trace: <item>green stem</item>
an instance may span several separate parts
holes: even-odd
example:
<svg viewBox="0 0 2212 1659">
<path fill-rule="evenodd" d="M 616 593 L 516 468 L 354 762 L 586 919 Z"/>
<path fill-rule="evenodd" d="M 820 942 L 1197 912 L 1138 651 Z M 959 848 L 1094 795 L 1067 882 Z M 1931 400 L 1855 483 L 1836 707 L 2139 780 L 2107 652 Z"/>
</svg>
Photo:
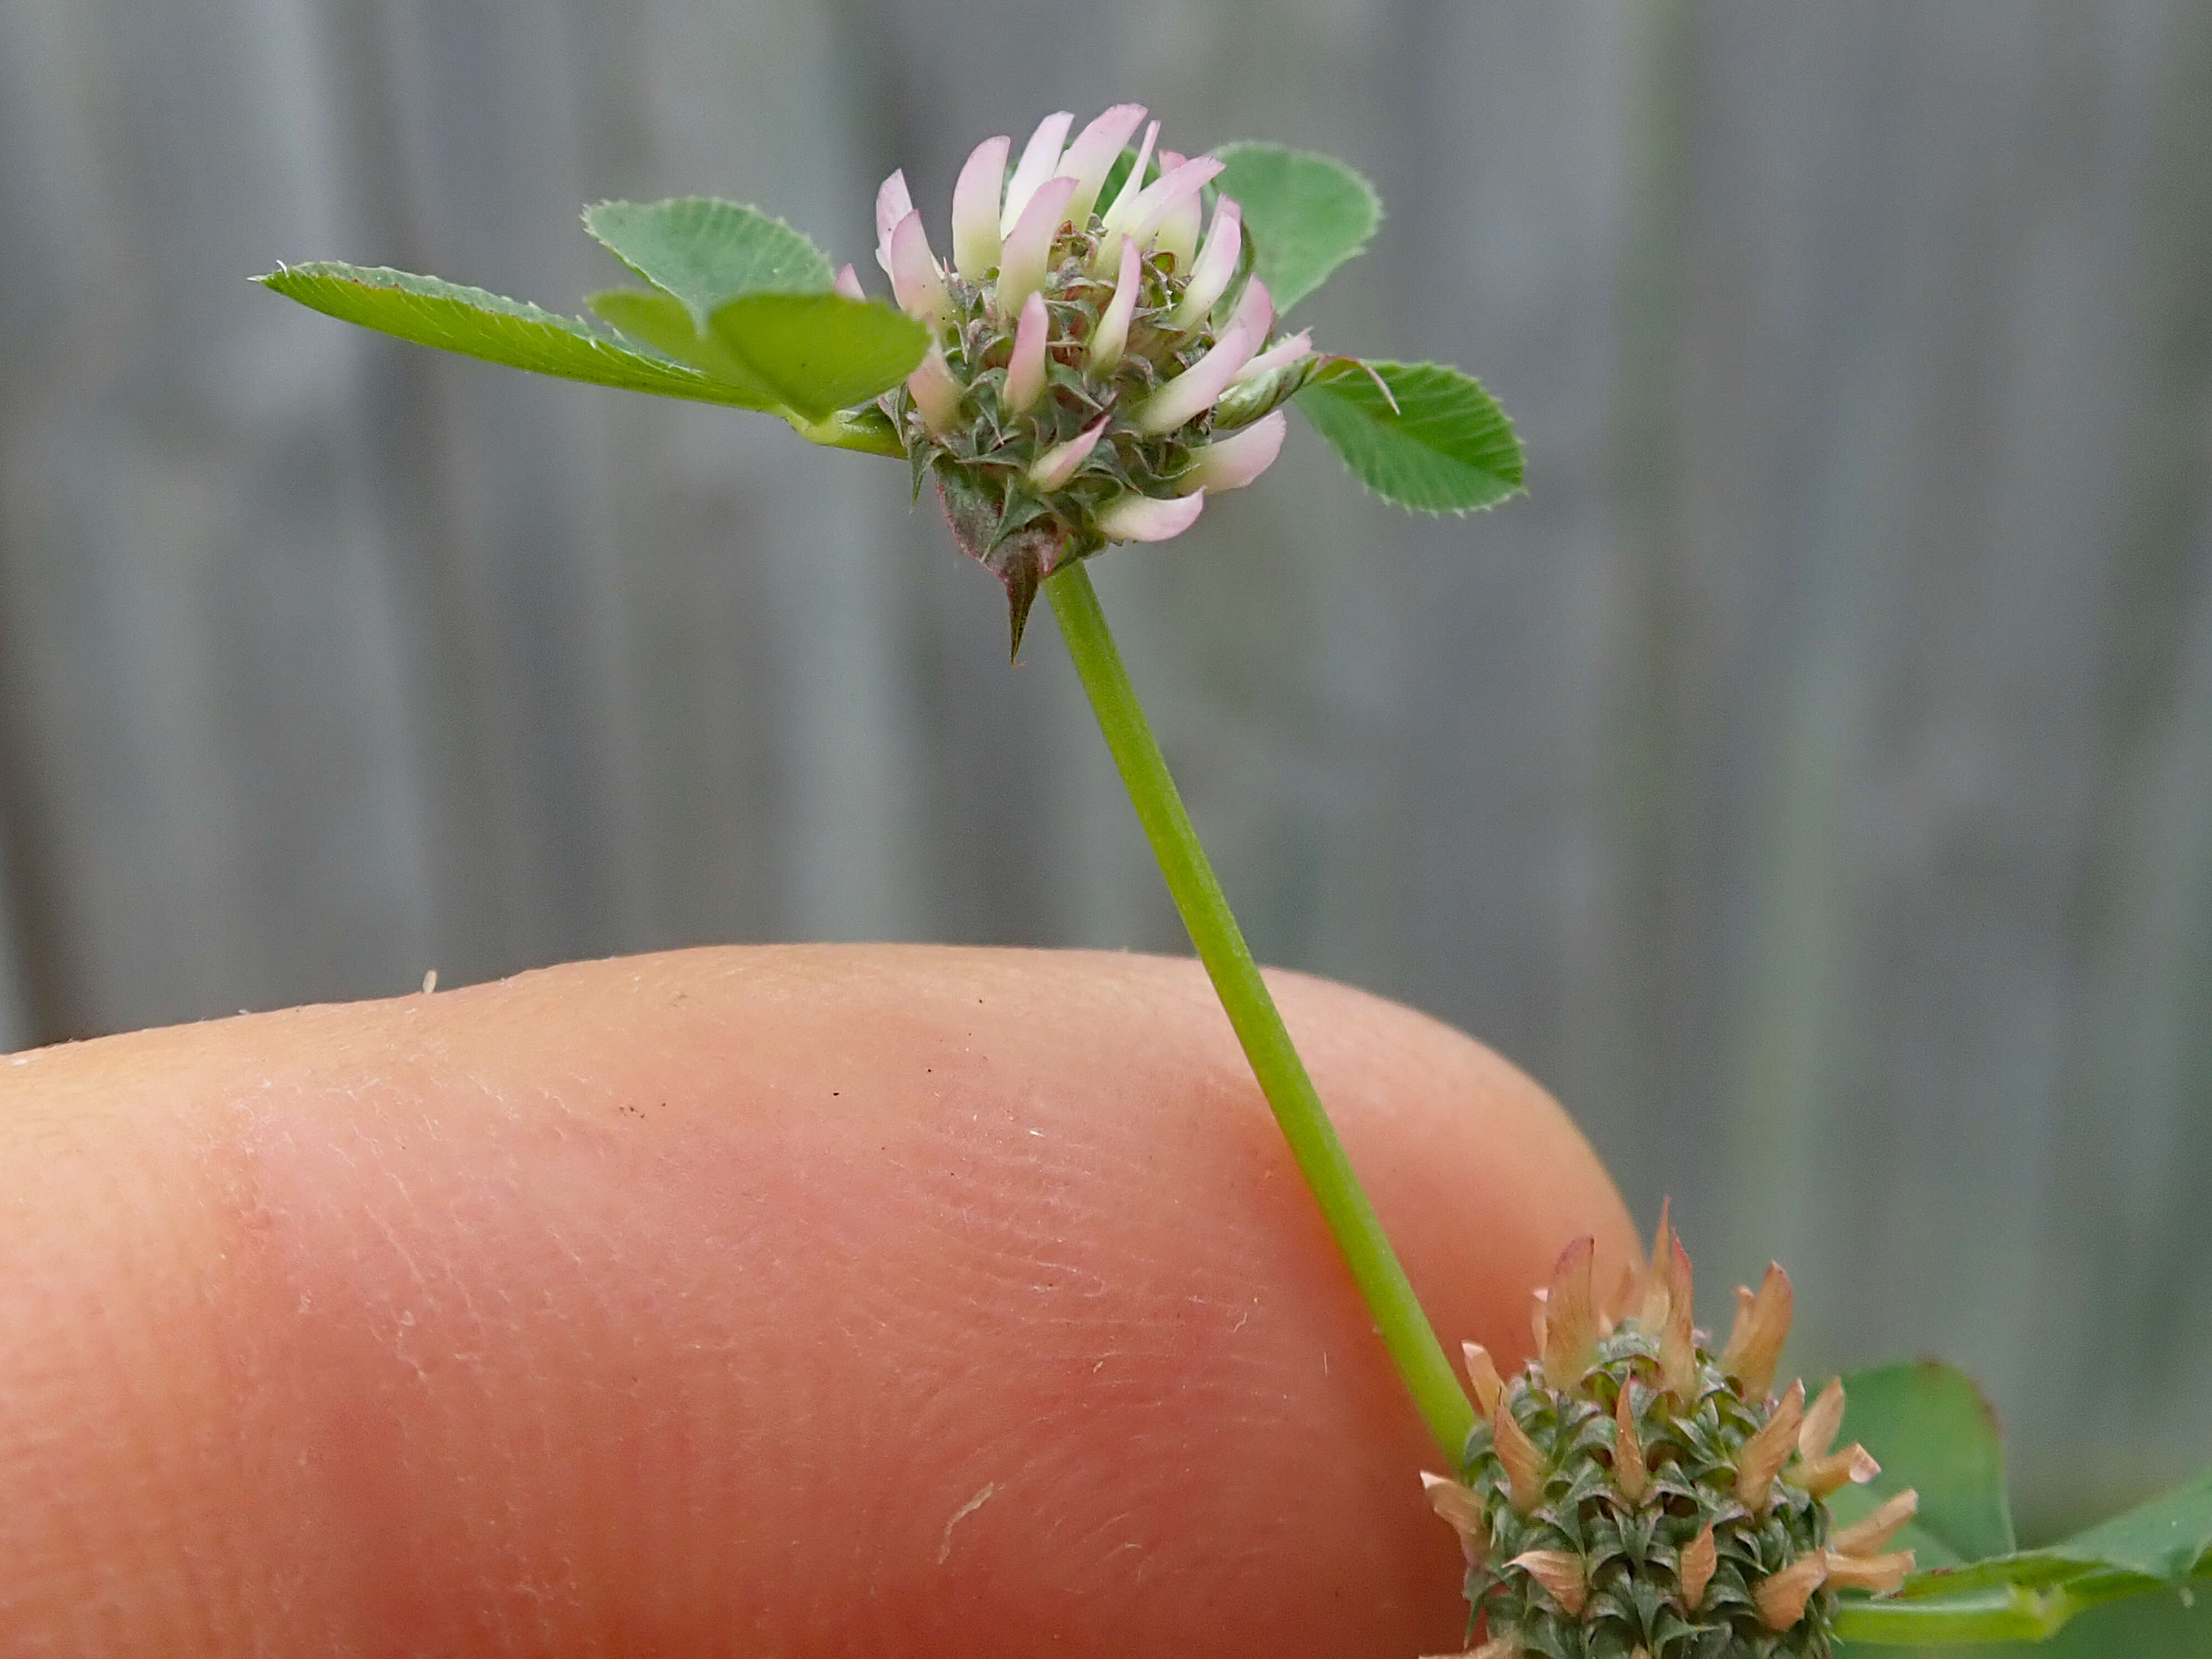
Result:
<svg viewBox="0 0 2212 1659">
<path fill-rule="evenodd" d="M 1087 573 L 1079 562 L 1055 574 L 1044 586 L 1067 647 L 1178 910 L 1291 1152 L 1413 1401 L 1455 1472 L 1475 1416 L 1334 1129 L 1219 886 L 1134 692 Z"/>
</svg>

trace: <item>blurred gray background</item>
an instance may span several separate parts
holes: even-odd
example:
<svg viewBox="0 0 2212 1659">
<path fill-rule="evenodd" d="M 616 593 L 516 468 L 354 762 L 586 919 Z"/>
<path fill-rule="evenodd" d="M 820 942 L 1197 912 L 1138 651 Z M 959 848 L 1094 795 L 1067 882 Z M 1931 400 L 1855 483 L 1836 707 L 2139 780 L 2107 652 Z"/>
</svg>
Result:
<svg viewBox="0 0 2212 1659">
<path fill-rule="evenodd" d="M 359 334 L 249 287 L 275 261 L 331 257 L 422 270 L 568 309 L 617 273 L 575 223 L 586 200 L 705 191 L 763 203 L 866 268 L 874 182 L 900 164 L 938 216 L 974 140 L 1127 96 L 1150 103 L 1179 148 L 1261 136 L 1333 151 L 1370 173 L 1390 208 L 1378 241 L 1300 313 L 1330 348 L 1459 362 L 1505 399 L 1530 451 L 1531 498 L 1469 521 L 1412 522 L 1366 501 L 1297 422 L 1284 465 L 1174 545 L 1116 554 L 1097 573 L 1126 649 L 1260 954 L 1413 1002 L 1491 1041 L 1571 1104 L 1647 1224 L 1670 1193 L 1711 1291 L 1778 1255 L 1798 1275 L 1803 1368 L 1927 1351 L 1967 1363 L 2005 1414 L 2026 1512 L 2060 1518 L 2146 1491 L 2212 1446 L 2212 48 L 2204 0 L 1650 5 L 1354 0 L 0 0 L 0 1048 L 299 1001 L 464 982 L 563 958 L 720 940 L 889 938 L 1183 948 L 1044 611 L 1019 668 L 1004 662 L 1004 606 L 889 463 L 809 449 L 773 421 L 516 376 Z"/>
</svg>

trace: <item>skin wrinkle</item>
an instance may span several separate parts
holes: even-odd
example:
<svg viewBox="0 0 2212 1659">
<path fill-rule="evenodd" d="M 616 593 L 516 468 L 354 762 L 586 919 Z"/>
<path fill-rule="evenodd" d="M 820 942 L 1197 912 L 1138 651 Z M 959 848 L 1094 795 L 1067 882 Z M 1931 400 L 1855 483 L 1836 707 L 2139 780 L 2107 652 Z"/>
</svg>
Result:
<svg viewBox="0 0 2212 1659">
<path fill-rule="evenodd" d="M 1459 1629 L 1454 1554 L 1411 1481 L 1426 1447 L 1194 965 L 1112 956 L 826 948 L 700 952 L 558 970 L 490 987 L 119 1039 L 0 1075 L 0 1133 L 11 1092 L 40 1074 L 31 1126 L 0 1163 L 0 1220 L 17 1213 L 22 1149 L 60 1146 L 104 1163 L 112 1213 L 40 1224 L 70 1271 L 146 1285 L 135 1344 L 106 1367 L 179 1379 L 146 1398 L 70 1399 L 46 1448 L 0 1462 L 0 1553 L 52 1564 L 40 1585 L 0 1574 L 0 1631 L 60 1630 L 103 1570 L 132 1589 L 99 1645 L 188 1652 L 178 1568 L 212 1562 L 204 1645 L 371 1653 L 710 1651 L 927 1654 L 1048 1647 L 1083 1654 L 1270 1641 L 1281 1654 L 1444 1647 Z M 1511 1069 L 1419 1016 L 1310 981 L 1279 977 L 1277 990 L 1443 1331 L 1515 1351 L 1526 1292 L 1572 1231 L 1598 1230 L 1615 1269 L 1630 1243 L 1618 1200 L 1567 1124 Z M 97 1443 L 121 1416 L 194 1451 L 143 1504 L 149 1533 L 125 1550 Z M 0 1287 L 0 1443 L 9 1443 L 25 1353 L 97 1382 L 103 1364 Z M 40 1486 L 88 1492 L 74 1539 L 12 1492 Z M 994 1489 L 937 1561 L 945 1517 L 988 1484 Z M 120 1267 L 86 1253 L 86 1229 L 134 1243 Z"/>
</svg>

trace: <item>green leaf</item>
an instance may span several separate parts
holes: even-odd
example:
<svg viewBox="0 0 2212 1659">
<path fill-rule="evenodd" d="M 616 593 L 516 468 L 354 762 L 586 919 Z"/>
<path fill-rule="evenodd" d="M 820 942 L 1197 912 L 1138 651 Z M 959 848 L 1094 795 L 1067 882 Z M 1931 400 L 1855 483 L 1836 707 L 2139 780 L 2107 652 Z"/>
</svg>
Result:
<svg viewBox="0 0 2212 1659">
<path fill-rule="evenodd" d="M 1358 253 L 1381 222 L 1381 199 L 1364 177 L 1329 157 L 1262 143 L 1239 143 L 1213 151 L 1225 166 L 1215 182 L 1219 191 L 1237 202 L 1253 250 L 1256 272 L 1267 284 L 1279 314 L 1317 288 L 1336 267 Z"/>
<path fill-rule="evenodd" d="M 699 333 L 686 307 L 672 295 L 653 290 L 626 289 L 605 291 L 587 296 L 586 303 L 598 316 L 630 338 L 708 375 L 741 394 L 748 406 L 769 411 L 781 409 L 784 400 L 778 392 L 734 360 L 717 342 Z"/>
<path fill-rule="evenodd" d="M 683 365 L 630 349 L 580 321 L 482 290 L 384 268 L 367 269 L 332 262 L 281 268 L 257 280 L 272 290 L 324 313 L 413 342 L 505 365 L 573 380 L 698 401 L 749 407 L 760 406 L 738 389 Z"/>
<path fill-rule="evenodd" d="M 2203 1471 L 2172 1492 L 2054 1545 L 1913 1576 L 1903 1593 L 1908 1597 L 1950 1597 L 1997 1589 L 2063 1588 L 2078 1597 L 2110 1599 L 2105 1592 L 2181 1583 L 2193 1576 L 2212 1576 L 2212 1471 Z"/>
<path fill-rule="evenodd" d="M 708 198 L 685 198 L 647 204 L 604 202 L 585 210 L 582 220 L 588 232 L 645 281 L 682 301 L 702 332 L 714 312 L 735 298 L 757 293 L 814 294 L 830 290 L 835 276 L 829 260 L 803 234 L 750 206 Z"/>
<path fill-rule="evenodd" d="M 713 313 L 708 337 L 755 381 L 771 389 L 791 409 L 816 419 L 863 403 L 898 384 L 921 362 L 930 340 L 927 328 L 889 305 L 831 294 L 790 295 L 757 294 L 731 301 Z"/>
<path fill-rule="evenodd" d="M 811 422 L 864 403 L 899 383 L 920 362 L 929 341 L 927 328 L 890 306 L 834 295 L 754 295 L 732 301 L 714 312 L 705 332 L 694 328 L 688 309 L 671 295 L 619 289 L 590 296 L 592 309 L 624 333 L 744 392 L 759 408 L 792 410 Z"/>
<path fill-rule="evenodd" d="M 2172 1492 L 2039 1553 L 2086 1565 L 2104 1565 L 2178 1584 L 2205 1564 L 2212 1545 L 2212 1470 L 2204 1471 Z"/>
<path fill-rule="evenodd" d="M 1466 513 L 1491 506 L 1521 489 L 1523 458 L 1510 422 L 1478 380 L 1452 368 L 1433 364 L 1366 363 L 1346 358 L 1329 362 L 1296 398 L 1309 418 L 1368 490 L 1402 507 L 1431 514 Z"/>
<path fill-rule="evenodd" d="M 1838 1632 L 1851 1641 L 1880 1645 L 1929 1645 L 2047 1638 L 2083 1611 L 2212 1576 L 2212 1470 L 2202 1473 L 2172 1492 L 2054 1545 L 2027 1551 L 2011 1550 L 1996 1428 L 1987 1407 L 1961 1374 L 1932 1363 L 1887 1367 L 1848 1376 L 1844 1436 L 1862 1441 L 1884 1465 L 1875 1492 L 1912 1486 L 1922 1493 L 1921 1514 L 1898 1541 L 1919 1552 L 1920 1565 L 1895 1599 L 1846 1602 L 1838 1611 Z M 1840 1522 L 1855 1518 L 1871 1501 L 1863 1494 L 1838 1493 L 1832 1502 Z"/>
<path fill-rule="evenodd" d="M 1831 1500 L 1839 1521 L 1848 1524 L 1887 1496 L 1911 1487 L 1919 1492 L 1919 1512 L 1897 1547 L 1913 1547 L 1923 1568 L 1961 1564 L 2007 1554 L 2016 1547 L 2007 1498 L 2000 1434 L 1994 1413 L 1971 1379 L 1955 1367 L 1931 1360 L 1871 1368 L 1845 1376 L 1846 1409 L 1840 1439 L 1862 1443 L 1881 1465 L 1881 1472 L 1869 1487 L 1847 1489 Z"/>
</svg>

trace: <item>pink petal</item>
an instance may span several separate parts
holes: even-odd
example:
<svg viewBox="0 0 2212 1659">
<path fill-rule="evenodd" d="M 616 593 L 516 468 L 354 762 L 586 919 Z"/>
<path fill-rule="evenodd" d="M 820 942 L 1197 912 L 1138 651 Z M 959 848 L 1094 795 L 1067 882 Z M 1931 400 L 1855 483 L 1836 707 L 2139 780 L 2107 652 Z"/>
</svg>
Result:
<svg viewBox="0 0 2212 1659">
<path fill-rule="evenodd" d="M 1183 161 L 1146 189 L 1134 204 L 1129 234 L 1143 244 L 1156 234 L 1169 214 L 1185 203 L 1190 203 L 1194 218 L 1199 191 L 1223 170 L 1224 164 L 1212 156 L 1204 156 Z"/>
<path fill-rule="evenodd" d="M 1128 331 L 1142 285 L 1141 254 L 1134 239 L 1123 240 L 1114 295 L 1092 337 L 1088 354 L 1088 366 L 1093 373 L 1103 374 L 1118 363 L 1126 347 Z"/>
<path fill-rule="evenodd" d="M 959 425 L 963 389 L 951 372 L 940 347 L 933 342 L 921 363 L 908 375 L 906 384 L 930 432 L 941 434 Z"/>
<path fill-rule="evenodd" d="M 1058 112 L 1041 122 L 1026 145 L 1008 185 L 1000 221 L 1002 234 L 1008 234 L 1039 188 L 1053 175 L 1059 164 L 1073 115 L 1068 112 Z"/>
<path fill-rule="evenodd" d="M 957 181 L 953 201 L 952 238 L 955 270 L 969 283 L 980 285 L 999 260 L 1000 246 L 1000 215 L 1010 138 L 1001 136 L 985 140 L 971 153 Z"/>
<path fill-rule="evenodd" d="M 1245 288 L 1230 319 L 1230 327 L 1243 325 L 1252 331 L 1255 343 L 1264 342 L 1273 320 L 1271 294 L 1263 282 L 1255 275 L 1248 279 Z"/>
<path fill-rule="evenodd" d="M 1287 411 L 1279 408 L 1254 423 L 1198 449 L 1190 469 L 1178 483 L 1179 490 L 1216 492 L 1245 487 L 1261 475 L 1278 459 L 1287 428 Z"/>
<path fill-rule="evenodd" d="M 900 221 L 915 210 L 902 169 L 896 170 L 886 179 L 879 189 L 876 203 L 876 222 L 878 235 L 878 260 L 888 276 L 890 272 L 890 245 L 892 233 Z"/>
<path fill-rule="evenodd" d="M 854 266 L 848 263 L 838 271 L 833 284 L 834 291 L 848 298 L 865 301 L 866 296 Z"/>
<path fill-rule="evenodd" d="M 1050 252 L 1060 226 L 1066 222 L 1066 204 L 1077 187 L 1077 180 L 1054 178 L 1039 187 L 1003 243 L 995 300 L 1001 314 L 1019 307 L 1031 293 L 1042 286 L 1050 264 Z"/>
<path fill-rule="evenodd" d="M 1151 395 L 1135 411 L 1132 421 L 1139 431 L 1154 436 L 1176 429 L 1204 413 L 1231 383 L 1237 373 L 1254 354 L 1258 338 L 1246 322 L 1233 323 L 1200 360 Z"/>
<path fill-rule="evenodd" d="M 1078 185 L 1068 213 L 1079 229 L 1086 229 L 1099 192 L 1114 162 L 1146 114 L 1142 105 L 1127 104 L 1112 106 L 1095 119 L 1078 136 L 1060 161 L 1056 175 L 1076 179 Z"/>
<path fill-rule="evenodd" d="M 1045 452 L 1032 464 L 1028 475 L 1030 484 L 1040 491 L 1052 491 L 1066 484 L 1092 451 L 1110 423 L 1111 416 L 1103 416 L 1077 436 Z"/>
<path fill-rule="evenodd" d="M 1043 294 L 1033 291 L 1028 295 L 1021 311 L 1005 386 L 1004 405 L 1012 413 L 1021 413 L 1031 406 L 1042 393 L 1046 383 L 1046 352 L 1048 333 L 1048 316 Z"/>
<path fill-rule="evenodd" d="M 1170 207 L 1160 219 L 1152 242 L 1152 251 L 1171 258 L 1176 272 L 1188 275 L 1203 224 L 1201 203 L 1196 191 Z M 1159 155 L 1164 177 L 1182 165 L 1188 159 L 1176 153 L 1163 150 Z"/>
<path fill-rule="evenodd" d="M 1233 278 L 1241 252 L 1241 210 L 1234 200 L 1224 197 L 1218 198 L 1210 229 L 1195 260 L 1183 297 L 1171 319 L 1175 327 L 1185 332 L 1197 326 L 1212 310 Z"/>
<path fill-rule="evenodd" d="M 1134 495 L 1123 496 L 1097 516 L 1097 529 L 1110 540 L 1129 542 L 1161 542 L 1180 535 L 1194 523 L 1203 509 L 1205 493 L 1202 489 L 1188 495 L 1165 500 Z"/>
<path fill-rule="evenodd" d="M 1310 354 L 1312 350 L 1310 331 L 1304 331 L 1277 343 L 1274 346 L 1254 357 L 1240 370 L 1231 385 L 1242 385 L 1278 369 L 1295 363 Z"/>
<path fill-rule="evenodd" d="M 1115 200 L 1102 214 L 1102 224 L 1109 232 L 1125 228 L 1131 221 L 1134 206 L 1145 187 L 1145 174 L 1150 165 L 1160 124 L 1153 120 L 1147 126 L 1133 165 L 1125 178 Z"/>
<path fill-rule="evenodd" d="M 891 237 L 890 276 L 897 304 L 910 315 L 939 328 L 950 326 L 954 319 L 953 307 L 940 271 L 931 252 L 920 212 L 911 211 L 896 226 Z"/>
</svg>

